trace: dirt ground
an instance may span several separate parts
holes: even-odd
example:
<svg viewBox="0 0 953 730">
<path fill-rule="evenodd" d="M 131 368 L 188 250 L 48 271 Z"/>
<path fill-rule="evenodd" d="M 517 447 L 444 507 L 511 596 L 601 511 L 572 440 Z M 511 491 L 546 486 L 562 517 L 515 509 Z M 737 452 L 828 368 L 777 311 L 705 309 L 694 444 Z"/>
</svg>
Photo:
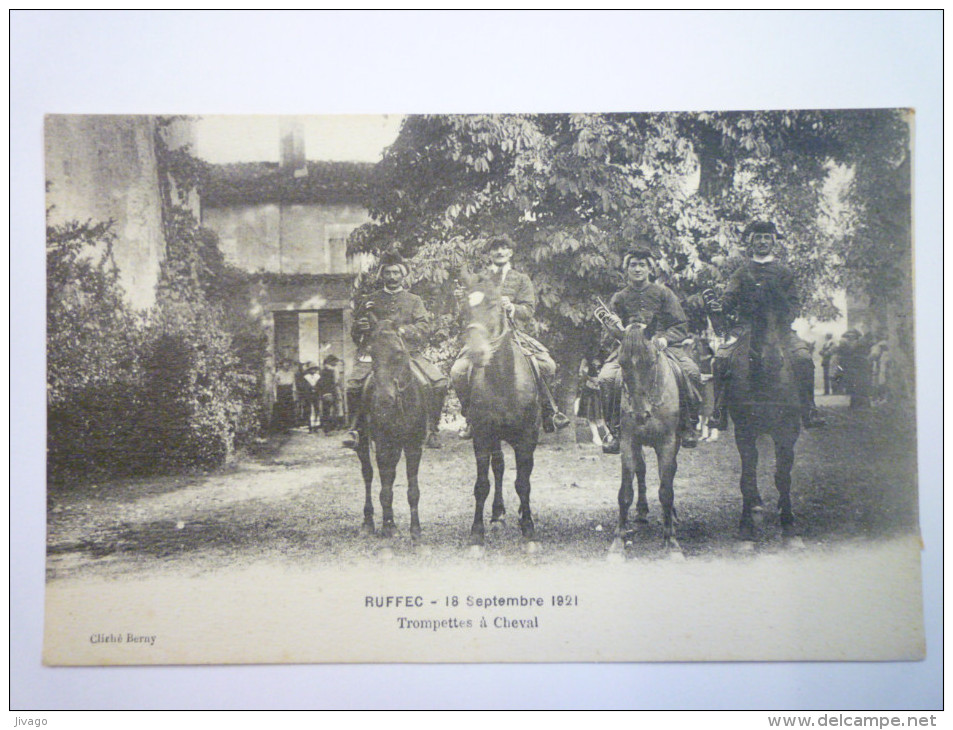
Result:
<svg viewBox="0 0 953 730">
<path fill-rule="evenodd" d="M 174 573 L 198 575 L 249 562 L 344 565 L 388 557 L 415 566 L 467 560 L 467 538 L 473 512 L 472 488 L 475 475 L 471 444 L 460 440 L 449 426 L 442 434 L 444 449 L 425 451 L 420 473 L 422 538 L 416 545 L 410 541 L 405 477 L 399 469 L 394 502 L 400 535 L 389 541 L 362 535 L 363 486 L 356 454 L 340 446 L 341 435 L 310 434 L 303 430 L 274 436 L 229 467 L 215 473 L 117 481 L 60 489 L 48 495 L 48 579 Z M 908 426 L 877 410 L 849 411 L 843 398 L 818 398 L 829 424 L 825 429 L 801 433 L 793 477 L 793 503 L 807 551 L 821 551 L 840 545 L 917 532 L 915 436 Z M 593 444 L 577 443 L 569 431 L 544 437 L 537 451 L 531 496 L 540 550 L 528 558 L 517 529 L 512 452 L 506 449 L 506 528 L 487 537 L 486 562 L 582 563 L 604 559 L 617 517 L 619 456 L 605 456 Z M 738 485 L 740 463 L 730 430 L 719 441 L 681 452 L 676 480 L 677 535 L 687 558 L 733 555 L 741 501 Z M 656 471 L 653 456 L 649 460 L 650 524 L 641 527 L 627 557 L 630 561 L 662 558 Z M 783 548 L 774 514 L 773 449 L 763 441 L 759 483 L 769 514 L 760 552 L 775 552 Z M 375 482 L 375 514 L 379 526 L 380 510 Z"/>
</svg>

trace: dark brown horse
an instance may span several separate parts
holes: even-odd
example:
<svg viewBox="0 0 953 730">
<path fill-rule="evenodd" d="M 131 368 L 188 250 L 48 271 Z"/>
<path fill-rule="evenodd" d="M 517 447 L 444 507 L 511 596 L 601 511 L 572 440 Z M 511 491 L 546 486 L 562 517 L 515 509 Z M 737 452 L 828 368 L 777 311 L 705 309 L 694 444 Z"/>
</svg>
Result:
<svg viewBox="0 0 953 730">
<path fill-rule="evenodd" d="M 638 482 L 637 521 L 645 522 L 648 513 L 646 471 L 642 448 L 648 446 L 654 449 L 657 457 L 660 484 L 658 494 L 662 509 L 663 545 L 675 557 L 683 557 L 675 533 L 674 481 L 680 444 L 679 425 L 679 392 L 673 364 L 645 335 L 645 325 L 635 324 L 628 327 L 624 333 L 619 358 L 623 374 L 623 390 L 621 428 L 621 484 L 618 496 L 619 520 L 615 537 L 610 550 L 610 556 L 621 556 L 625 545 L 631 541 L 631 532 L 628 527 L 628 513 L 634 498 L 632 482 L 634 473 Z"/>
<path fill-rule="evenodd" d="M 464 355 L 471 363 L 469 382 L 469 419 L 472 431 L 477 474 L 474 490 L 475 512 L 469 543 L 481 552 L 485 537 L 484 507 L 490 488 L 488 472 L 492 464 L 495 484 L 491 523 L 502 523 L 505 512 L 502 488 L 504 464 L 501 442 L 506 441 L 514 450 L 517 471 L 515 488 L 520 500 L 519 525 L 530 550 L 534 544 L 535 528 L 530 505 L 530 481 L 541 421 L 539 393 L 531 364 L 516 341 L 516 333 L 502 310 L 499 290 L 492 282 L 465 277 L 469 293 L 467 310 L 468 322 L 464 336 Z"/>
<path fill-rule="evenodd" d="M 362 429 L 357 451 L 365 484 L 364 531 L 374 533 L 374 512 L 371 490 L 373 471 L 370 455 L 370 441 L 374 442 L 378 469 L 381 481 L 382 537 L 392 537 L 396 531 L 393 510 L 393 486 L 401 453 L 405 454 L 408 483 L 407 497 L 410 508 L 410 532 L 414 539 L 420 536 L 421 530 L 418 513 L 419 492 L 418 473 L 423 444 L 427 431 L 427 399 L 422 386 L 410 368 L 410 357 L 404 342 L 390 320 L 375 322 L 369 339 L 372 362 L 372 373 L 365 384 L 362 396 L 366 415 L 366 427 Z"/>
<path fill-rule="evenodd" d="M 800 432 L 800 408 L 796 383 L 784 344 L 786 340 L 773 311 L 767 308 L 762 315 L 754 318 L 750 327 L 740 338 L 731 360 L 731 374 L 727 390 L 727 403 L 734 425 L 735 439 L 741 459 L 740 485 L 743 501 L 739 533 L 743 548 L 750 549 L 759 538 L 763 521 L 763 502 L 757 486 L 758 451 L 757 440 L 762 434 L 771 436 L 776 451 L 775 482 L 779 495 L 778 506 L 783 538 L 789 547 L 800 547 L 804 544 L 796 534 L 790 495 L 794 448 Z"/>
</svg>

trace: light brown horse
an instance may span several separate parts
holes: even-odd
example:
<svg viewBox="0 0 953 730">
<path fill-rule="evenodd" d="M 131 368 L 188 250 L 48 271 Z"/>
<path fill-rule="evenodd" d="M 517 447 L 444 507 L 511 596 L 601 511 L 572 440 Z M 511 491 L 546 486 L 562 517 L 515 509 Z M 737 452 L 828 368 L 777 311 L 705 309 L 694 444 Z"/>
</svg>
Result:
<svg viewBox="0 0 953 730">
<path fill-rule="evenodd" d="M 682 557 L 675 530 L 676 514 L 674 503 L 674 479 L 677 468 L 677 456 L 680 446 L 679 421 L 679 392 L 673 364 L 645 335 L 645 325 L 633 324 L 628 327 L 623 336 L 619 359 L 623 375 L 623 390 L 621 428 L 621 484 L 618 496 L 619 520 L 610 555 L 619 556 L 631 541 L 631 532 L 628 526 L 628 513 L 634 498 L 632 483 L 634 473 L 638 482 L 637 521 L 645 522 L 649 510 L 646 495 L 646 465 L 642 450 L 643 446 L 650 446 L 656 451 L 660 484 L 658 494 L 662 509 L 663 545 L 675 557 Z"/>
<path fill-rule="evenodd" d="M 488 472 L 492 463 L 495 485 L 491 522 L 501 523 L 505 512 L 502 488 L 504 464 L 501 442 L 506 441 L 514 450 L 517 471 L 515 488 L 520 500 L 519 523 L 523 537 L 531 544 L 535 537 L 535 528 L 530 505 L 530 481 L 541 421 L 539 393 L 531 364 L 517 342 L 515 331 L 503 312 L 499 289 L 490 281 L 474 277 L 464 277 L 469 294 L 467 310 L 468 323 L 464 335 L 464 355 L 470 362 L 468 418 L 472 429 L 477 476 L 474 489 L 475 513 L 470 535 L 470 545 L 480 547 L 484 544 L 485 532 L 483 512 L 490 487 Z"/>
</svg>

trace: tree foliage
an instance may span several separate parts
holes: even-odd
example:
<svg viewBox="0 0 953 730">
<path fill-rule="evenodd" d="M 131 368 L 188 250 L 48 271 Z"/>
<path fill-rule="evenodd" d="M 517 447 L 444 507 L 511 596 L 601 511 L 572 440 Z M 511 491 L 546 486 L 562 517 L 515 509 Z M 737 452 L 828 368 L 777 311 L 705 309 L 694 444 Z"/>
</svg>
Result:
<svg viewBox="0 0 953 730">
<path fill-rule="evenodd" d="M 825 289 L 836 283 L 830 266 L 833 253 L 826 239 L 819 246 L 822 191 L 830 160 L 843 156 L 842 147 L 819 112 L 757 112 L 753 113 L 655 114 L 442 115 L 409 117 L 377 169 L 368 205 L 375 222 L 355 232 L 351 250 L 377 252 L 396 244 L 413 259 L 414 277 L 441 314 L 453 308 L 447 285 L 460 265 L 478 266 L 480 240 L 503 230 L 517 241 L 517 265 L 530 273 L 536 286 L 541 327 L 551 345 L 578 345 L 590 335 L 595 295 L 607 296 L 622 283 L 617 268 L 632 237 L 642 232 L 653 236 L 661 255 L 659 273 L 687 288 L 717 282 L 739 252 L 739 235 L 746 221 L 755 216 L 771 216 L 792 233 L 792 261 L 806 290 L 816 293 L 811 302 L 814 311 L 825 314 Z"/>
</svg>

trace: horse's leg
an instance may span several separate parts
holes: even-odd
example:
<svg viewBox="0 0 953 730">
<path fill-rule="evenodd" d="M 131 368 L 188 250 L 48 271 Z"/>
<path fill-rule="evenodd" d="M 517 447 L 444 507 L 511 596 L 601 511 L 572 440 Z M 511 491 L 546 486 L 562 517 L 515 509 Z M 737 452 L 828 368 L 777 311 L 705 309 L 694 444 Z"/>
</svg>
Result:
<svg viewBox="0 0 953 730">
<path fill-rule="evenodd" d="M 400 457 L 401 447 L 388 444 L 377 443 L 377 462 L 381 483 L 380 499 L 382 511 L 382 536 L 386 538 L 392 537 L 396 532 L 393 509 L 393 486 L 396 475 L 396 468 Z"/>
<path fill-rule="evenodd" d="M 648 522 L 647 516 L 649 512 L 649 508 L 647 499 L 646 465 L 641 444 L 634 447 L 635 465 L 635 474 L 638 486 L 638 495 L 636 505 L 636 522 L 644 524 Z"/>
<path fill-rule="evenodd" d="M 739 539 L 748 542 L 754 542 L 759 538 L 763 519 L 763 504 L 757 485 L 758 452 L 757 447 L 757 433 L 745 424 L 735 419 L 735 438 L 741 461 L 741 472 L 740 485 L 743 501 L 741 518 L 739 528 Z"/>
<path fill-rule="evenodd" d="M 418 474 L 422 453 L 418 443 L 409 448 L 405 448 L 406 472 L 408 480 L 408 487 L 407 496 L 410 509 L 410 527 L 411 537 L 415 540 L 421 536 L 421 529 L 418 512 L 418 506 L 420 494 L 418 479 Z"/>
<path fill-rule="evenodd" d="M 494 496 L 492 509 L 491 528 L 496 524 L 502 525 L 505 512 L 503 489 L 503 480 L 505 465 L 502 449 L 499 440 L 494 445 L 490 457 L 490 462 L 494 478 Z"/>
<path fill-rule="evenodd" d="M 663 532 L 663 547 L 668 550 L 673 557 L 683 557 L 676 535 L 675 524 L 676 518 L 674 502 L 674 479 L 677 469 L 677 439 L 673 433 L 667 440 L 656 445 L 655 449 L 657 457 L 660 483 L 658 495 L 662 510 Z"/>
<path fill-rule="evenodd" d="M 535 445 L 529 446 L 522 444 L 517 444 L 514 448 L 517 473 L 515 483 L 515 488 L 520 500 L 519 514 L 520 518 L 519 522 L 522 535 L 527 540 L 532 542 L 535 538 L 535 529 L 530 506 L 530 493 L 531 489 L 530 478 L 534 465 L 534 453 Z"/>
<path fill-rule="evenodd" d="M 609 556 L 617 558 L 622 555 L 624 546 L 629 542 L 628 513 L 633 501 L 634 495 L 632 482 L 637 460 L 642 462 L 643 474 L 644 479 L 644 463 L 641 452 L 641 446 L 633 443 L 623 429 L 621 436 L 620 450 L 621 456 L 621 482 L 618 494 L 619 516 L 615 535 L 609 551 Z"/>
<path fill-rule="evenodd" d="M 357 453 L 360 461 L 362 473 L 365 485 L 364 519 L 362 527 L 362 531 L 367 534 L 373 534 L 375 530 L 373 501 L 371 492 L 374 472 L 370 455 L 370 443 L 369 439 L 366 435 L 362 435 L 358 444 Z"/>
<path fill-rule="evenodd" d="M 490 490 L 489 476 L 490 452 L 488 445 L 480 434 L 474 433 L 474 451 L 476 463 L 477 476 L 474 488 L 475 508 L 474 519 L 470 534 L 470 546 L 483 546 L 485 541 L 484 510 L 484 505 Z"/>
<path fill-rule="evenodd" d="M 796 532 L 795 518 L 793 512 L 791 501 L 791 476 L 794 460 L 794 447 L 798 434 L 796 429 L 792 435 L 789 428 L 774 436 L 776 460 L 775 482 L 779 495 L 778 503 L 779 517 L 782 530 L 782 537 L 787 547 L 798 548 L 803 547 L 803 542 Z"/>
</svg>

